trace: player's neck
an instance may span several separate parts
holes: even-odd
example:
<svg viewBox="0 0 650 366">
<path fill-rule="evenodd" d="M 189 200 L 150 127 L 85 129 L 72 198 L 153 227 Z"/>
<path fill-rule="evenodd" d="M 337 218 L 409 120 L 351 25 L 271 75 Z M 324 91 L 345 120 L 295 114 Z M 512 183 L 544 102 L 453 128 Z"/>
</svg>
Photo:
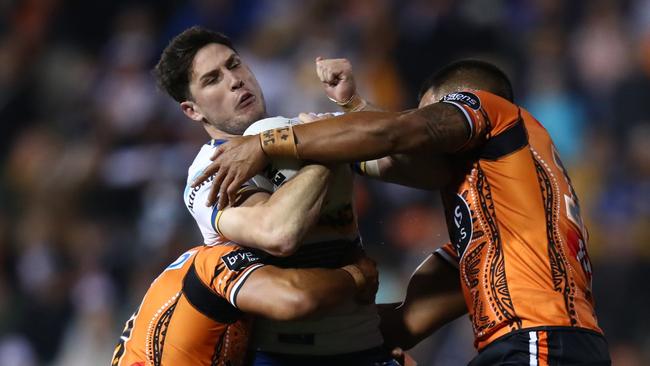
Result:
<svg viewBox="0 0 650 366">
<path fill-rule="evenodd" d="M 219 129 L 214 126 L 210 124 L 204 124 L 204 128 L 205 130 L 212 139 L 218 140 L 229 139 L 235 137 L 239 137 L 242 135 L 238 134 L 231 134 Z M 260 120 L 268 117 L 266 113 L 264 113 L 260 119 Z M 252 124 L 254 121 L 250 123 Z"/>
<path fill-rule="evenodd" d="M 205 129 L 208 134 L 212 139 L 219 140 L 229 139 L 231 138 L 241 136 L 239 135 L 235 135 L 227 133 L 212 126 L 205 126 Z"/>
</svg>

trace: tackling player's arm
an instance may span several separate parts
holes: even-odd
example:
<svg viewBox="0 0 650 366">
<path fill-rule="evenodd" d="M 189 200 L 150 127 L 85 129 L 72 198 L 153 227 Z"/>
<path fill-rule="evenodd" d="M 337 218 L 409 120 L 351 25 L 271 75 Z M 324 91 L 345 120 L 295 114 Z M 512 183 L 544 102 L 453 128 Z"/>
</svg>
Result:
<svg viewBox="0 0 650 366">
<path fill-rule="evenodd" d="M 390 347 L 400 347 L 404 349 L 409 349 L 431 334 L 440 327 L 466 313 L 467 311 L 459 280 L 458 270 L 437 255 L 432 254 L 420 264 L 409 281 L 406 297 L 403 303 L 387 304 L 382 304 L 378 306 L 381 321 L 380 326 L 386 345 Z"/>
<path fill-rule="evenodd" d="M 403 112 L 360 112 L 341 116 L 308 124 L 294 126 L 293 130 L 298 155 L 301 159 L 321 161 L 344 162 L 370 160 L 397 153 L 415 153 L 419 154 L 450 153 L 458 151 L 469 139 L 470 128 L 465 117 L 457 107 L 447 103 L 435 103 L 419 109 Z M 271 145 L 278 144 L 271 142 L 261 146 L 265 153 L 274 156 L 281 152 Z"/>
<path fill-rule="evenodd" d="M 350 162 L 371 160 L 398 153 L 408 153 L 428 155 L 457 152 L 470 141 L 472 129 L 463 111 L 456 106 L 449 103 L 434 103 L 422 108 L 403 112 L 363 112 L 351 113 L 333 118 L 290 127 L 288 133 L 282 132 L 284 138 L 269 139 L 264 137 L 248 136 L 235 139 L 217 148 L 213 157 L 213 162 L 193 184 L 197 185 L 216 172 L 209 201 L 215 203 L 218 189 L 220 195 L 219 206 L 223 208 L 228 201 L 232 202 L 241 183 L 262 169 L 268 162 L 268 156 L 290 156 L 302 159 L 329 162 Z"/>
<path fill-rule="evenodd" d="M 449 175 L 446 157 L 440 155 L 434 156 L 429 156 L 414 154 L 394 154 L 379 159 L 355 163 L 359 173 L 366 176 L 388 182 L 424 189 L 435 189 L 444 186 L 448 181 Z M 329 99 L 335 103 L 345 112 L 370 111 L 383 111 L 359 95 L 355 81 L 351 63 L 346 59 L 342 58 L 336 59 L 323 59 L 319 57 L 316 61 L 316 73 L 323 84 L 325 93 Z M 334 117 L 330 115 L 320 116 L 309 114 L 300 114 L 301 122 L 312 122 L 316 120 Z"/>
<path fill-rule="evenodd" d="M 365 176 L 387 182 L 418 188 L 430 190 L 441 188 L 449 182 L 450 175 L 449 170 L 449 161 L 447 157 L 442 155 L 433 155 L 429 156 L 413 154 L 396 154 L 374 160 L 366 161 L 359 163 L 355 163 L 356 171 Z"/>
<path fill-rule="evenodd" d="M 218 233 L 226 238 L 244 246 L 260 249 L 276 256 L 286 256 L 296 252 L 304 236 L 317 219 L 329 182 L 330 170 L 322 165 L 312 164 L 303 167 L 295 176 L 271 195 L 265 192 L 258 192 L 253 194 L 236 207 L 230 207 L 216 213 L 214 226 Z"/>
<path fill-rule="evenodd" d="M 358 301 L 366 303 L 372 303 L 378 286 L 378 277 L 375 263 L 365 256 L 358 259 L 354 265 L 350 265 L 337 269 L 324 269 L 320 268 L 304 269 L 283 269 L 269 265 L 264 266 L 253 272 L 242 286 L 236 297 L 235 304 L 240 310 L 277 320 L 290 320 L 300 318 L 320 312 L 356 295 Z"/>
<path fill-rule="evenodd" d="M 427 107 L 398 113 L 384 112 L 370 105 L 358 94 L 350 62 L 346 59 L 323 59 L 319 57 L 316 61 L 316 72 L 324 87 L 327 97 L 338 105 L 346 112 L 366 112 L 349 114 L 312 124 L 296 126 L 293 131 L 296 147 L 296 155 L 302 159 L 321 161 L 344 162 L 377 159 L 397 153 L 436 151 L 445 153 L 456 152 L 471 136 L 465 116 L 457 107 L 444 103 L 434 103 Z M 269 156 L 289 152 L 287 149 L 278 150 L 274 145 L 287 144 L 288 141 L 262 141 L 262 147 Z M 390 164 L 382 164 L 393 166 L 401 161 L 397 160 Z"/>
<path fill-rule="evenodd" d="M 354 163 L 354 170 L 360 174 L 374 179 L 406 186 L 430 190 L 437 189 L 445 186 L 449 182 L 450 176 L 449 166 L 450 168 L 449 156 L 440 154 L 394 154 L 382 158 L 366 161 Z M 300 114 L 300 120 L 304 123 L 309 123 L 326 118 L 331 118 L 332 114 L 326 115 Z"/>
<path fill-rule="evenodd" d="M 213 161 L 194 182 L 193 186 L 198 185 L 216 172 L 208 202 L 215 203 L 219 194 L 219 207 L 225 207 L 228 202 L 233 202 L 239 186 L 266 166 L 269 156 L 289 156 L 300 159 L 327 162 L 349 162 L 375 160 L 389 155 L 402 153 L 419 155 L 423 157 L 458 152 L 470 141 L 471 128 L 466 117 L 460 109 L 452 104 L 439 102 L 414 110 L 403 112 L 359 112 L 290 127 L 287 139 L 265 139 L 258 136 L 247 136 L 232 139 L 229 143 L 217 148 L 213 157 Z"/>
</svg>

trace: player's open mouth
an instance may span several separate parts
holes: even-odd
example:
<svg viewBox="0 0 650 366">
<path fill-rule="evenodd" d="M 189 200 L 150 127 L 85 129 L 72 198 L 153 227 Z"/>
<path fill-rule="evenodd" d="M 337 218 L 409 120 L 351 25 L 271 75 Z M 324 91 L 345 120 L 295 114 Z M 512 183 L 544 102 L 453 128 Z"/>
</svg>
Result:
<svg viewBox="0 0 650 366">
<path fill-rule="evenodd" d="M 244 92 L 239 98 L 236 108 L 237 109 L 243 109 L 251 105 L 255 102 L 256 98 L 254 95 L 248 92 Z"/>
</svg>

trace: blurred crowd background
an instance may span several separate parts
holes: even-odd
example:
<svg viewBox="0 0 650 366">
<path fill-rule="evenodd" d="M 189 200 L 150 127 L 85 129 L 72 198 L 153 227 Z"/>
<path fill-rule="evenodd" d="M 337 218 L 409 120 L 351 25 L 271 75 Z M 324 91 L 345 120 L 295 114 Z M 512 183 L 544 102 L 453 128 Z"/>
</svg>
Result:
<svg viewBox="0 0 650 366">
<path fill-rule="evenodd" d="M 197 23 L 229 35 L 262 84 L 270 115 L 295 116 L 300 112 L 337 110 L 326 98 L 315 74 L 314 60 L 317 56 L 350 58 L 362 95 L 387 109 L 397 110 L 416 107 L 419 84 L 435 69 L 459 57 L 472 56 L 497 62 L 514 80 L 516 100 L 540 119 L 553 137 L 573 179 L 591 235 L 589 248 L 595 272 L 594 286 L 600 323 L 607 335 L 615 365 L 650 365 L 650 212 L 650 0 L 410 0 L 262 0 L 126 1 L 4 0 L 0 2 L 0 302 L 0 366 L 107 364 L 122 327 L 157 273 L 187 248 L 201 242 L 200 234 L 181 201 L 189 163 L 207 138 L 201 126 L 186 119 L 172 100 L 156 90 L 150 71 L 170 37 Z M 380 264 L 382 282 L 378 301 L 397 301 L 404 296 L 406 282 L 419 261 L 448 239 L 438 195 L 431 193 L 358 179 L 357 204 L 365 245 Z M 412 352 L 421 365 L 463 365 L 474 355 L 469 321 L 464 317 L 446 327 Z"/>
</svg>

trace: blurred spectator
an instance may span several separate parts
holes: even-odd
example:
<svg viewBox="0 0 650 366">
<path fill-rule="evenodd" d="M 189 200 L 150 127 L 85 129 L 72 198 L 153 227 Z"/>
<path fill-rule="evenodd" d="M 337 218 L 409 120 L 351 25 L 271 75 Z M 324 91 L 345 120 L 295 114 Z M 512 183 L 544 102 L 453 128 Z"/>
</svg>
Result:
<svg viewBox="0 0 650 366">
<path fill-rule="evenodd" d="M 199 232 L 181 202 L 188 164 L 207 138 L 198 126 L 184 117 L 177 105 L 157 92 L 150 71 L 162 48 L 176 33 L 198 23 L 229 34 L 258 77 L 271 115 L 295 116 L 300 112 L 337 110 L 325 97 L 313 70 L 315 57 L 348 57 L 352 62 L 362 94 L 391 111 L 415 107 L 419 85 L 433 70 L 458 57 L 482 57 L 498 62 L 513 77 L 517 99 L 547 127 L 563 156 L 581 199 L 582 212 L 590 228 L 590 249 L 595 271 L 594 290 L 600 322 L 608 337 L 615 365 L 650 365 L 650 321 L 646 314 L 650 299 L 642 280 L 650 275 L 650 149 L 650 107 L 650 0 L 515 1 L 503 0 L 424 1 L 232 0 L 75 2 L 26 0 L 0 3 L 0 143 L 1 154 L 0 209 L 0 365 L 74 365 L 107 363 L 124 323 L 156 274 L 184 249 L 201 241 Z M 404 285 L 418 262 L 449 239 L 438 196 L 432 193 L 357 179 L 357 205 L 365 246 L 380 263 L 382 283 L 378 297 L 382 301 L 398 301 L 405 293 Z M 461 317 L 412 351 L 422 365 L 464 365 L 474 354 L 468 320 Z"/>
</svg>

